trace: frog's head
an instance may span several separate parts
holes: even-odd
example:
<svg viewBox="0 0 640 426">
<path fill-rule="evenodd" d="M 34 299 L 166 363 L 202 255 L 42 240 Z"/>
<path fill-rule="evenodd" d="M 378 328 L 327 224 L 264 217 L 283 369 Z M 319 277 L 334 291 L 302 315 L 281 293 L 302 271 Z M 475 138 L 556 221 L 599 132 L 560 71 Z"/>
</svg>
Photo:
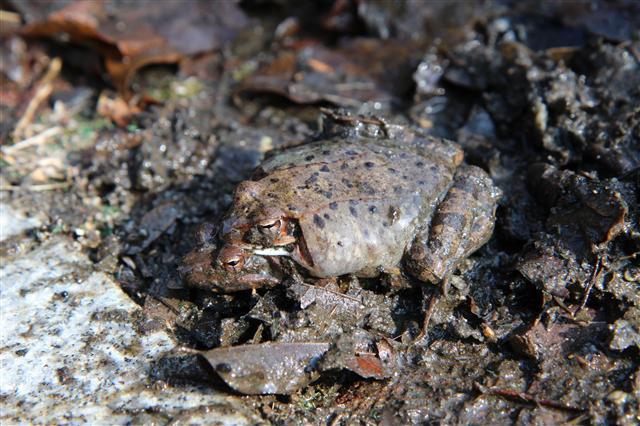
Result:
<svg viewBox="0 0 640 426">
<path fill-rule="evenodd" d="M 239 246 L 226 244 L 218 249 L 211 247 L 199 247 L 191 252 L 184 258 L 179 272 L 190 286 L 197 287 L 212 291 L 225 293 L 272 286 L 279 284 L 281 280 L 277 260 L 255 254 Z"/>
</svg>

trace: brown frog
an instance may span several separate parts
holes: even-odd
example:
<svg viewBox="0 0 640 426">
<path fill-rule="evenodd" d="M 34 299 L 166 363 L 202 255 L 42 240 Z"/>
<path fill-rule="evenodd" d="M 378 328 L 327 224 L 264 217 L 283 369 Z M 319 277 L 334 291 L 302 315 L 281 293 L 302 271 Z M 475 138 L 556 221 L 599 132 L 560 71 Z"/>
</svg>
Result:
<svg viewBox="0 0 640 426">
<path fill-rule="evenodd" d="M 231 207 L 218 229 L 218 245 L 213 244 L 210 236 L 185 258 L 182 274 L 191 285 L 216 291 L 229 292 L 276 285 L 281 281 L 281 256 L 287 256 L 313 277 L 331 277 L 347 274 L 369 277 L 400 267 L 420 281 L 432 283 L 442 283 L 467 256 L 486 243 L 493 231 L 497 203 L 501 192 L 482 169 L 463 164 L 463 152 L 455 143 L 441 139 L 417 135 L 399 126 L 389 125 L 378 119 L 334 115 L 331 119 L 333 137 L 284 150 L 270 157 L 257 168 L 250 179 L 238 185 Z"/>
</svg>

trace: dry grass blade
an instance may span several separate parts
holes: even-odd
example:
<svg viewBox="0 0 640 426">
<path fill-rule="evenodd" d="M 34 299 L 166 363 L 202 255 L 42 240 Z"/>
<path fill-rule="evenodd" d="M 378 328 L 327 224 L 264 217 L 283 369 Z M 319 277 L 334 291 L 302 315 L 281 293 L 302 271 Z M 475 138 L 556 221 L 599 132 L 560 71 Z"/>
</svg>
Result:
<svg viewBox="0 0 640 426">
<path fill-rule="evenodd" d="M 18 186 L 12 185 L 4 185 L 0 186 L 0 191 L 12 191 L 16 192 L 21 191 L 31 191 L 36 192 L 56 190 L 61 189 L 65 189 L 71 186 L 71 182 L 56 182 L 58 183 L 53 183 L 37 185 Z"/>
<path fill-rule="evenodd" d="M 44 144 L 52 138 L 61 134 L 63 129 L 58 126 L 54 126 L 40 133 L 9 146 L 1 148 L 3 154 L 8 155 L 14 155 L 16 152 L 27 148 Z"/>
<path fill-rule="evenodd" d="M 25 137 L 27 128 L 30 125 L 34 118 L 35 114 L 40 106 L 51 94 L 53 89 L 52 82 L 60 73 L 62 66 L 62 62 L 60 58 L 56 57 L 50 61 L 49 67 L 46 73 L 38 83 L 38 87 L 34 96 L 29 103 L 23 115 L 17 123 L 13 132 L 13 139 L 18 140 Z"/>
</svg>

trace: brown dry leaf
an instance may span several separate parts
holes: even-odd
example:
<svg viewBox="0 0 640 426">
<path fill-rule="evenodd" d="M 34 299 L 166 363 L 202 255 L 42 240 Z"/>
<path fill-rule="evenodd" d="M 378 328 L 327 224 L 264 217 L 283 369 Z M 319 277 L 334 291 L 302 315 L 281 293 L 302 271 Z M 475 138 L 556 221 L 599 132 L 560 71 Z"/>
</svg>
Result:
<svg viewBox="0 0 640 426">
<path fill-rule="evenodd" d="M 566 362 L 569 356 L 580 351 L 594 350 L 588 345 L 593 342 L 601 342 L 605 340 L 608 333 L 608 326 L 599 321 L 594 321 L 596 313 L 592 310 L 584 310 L 584 317 L 589 321 L 588 325 L 581 324 L 563 312 L 553 312 L 556 317 L 550 325 L 538 320 L 525 331 L 509 336 L 509 343 L 518 354 L 538 360 L 542 366 L 551 370 Z"/>
<path fill-rule="evenodd" d="M 132 255 L 137 254 L 149 247 L 154 241 L 165 233 L 174 223 L 181 213 L 180 207 L 171 201 L 167 201 L 157 206 L 145 214 L 141 219 L 140 228 L 143 232 L 144 238 L 140 243 L 131 247 L 126 253 Z"/>
<path fill-rule="evenodd" d="M 624 230 L 625 218 L 628 212 L 628 207 L 622 196 L 611 183 L 588 178 L 567 170 L 560 170 L 550 165 L 544 164 L 535 164 L 530 168 L 529 177 L 532 188 L 540 202 L 550 207 L 554 207 L 548 221 L 547 228 L 559 227 L 577 228 L 587 244 L 603 246 L 613 239 Z"/>
<path fill-rule="evenodd" d="M 124 127 L 130 123 L 133 116 L 140 113 L 141 110 L 135 101 L 126 101 L 120 96 L 111 97 L 104 91 L 100 96 L 97 105 L 97 111 L 99 115 L 109 119 L 121 127 Z"/>
<path fill-rule="evenodd" d="M 234 2 L 216 2 L 167 0 L 160 2 L 143 1 L 137 2 L 125 2 L 117 5 L 106 2 L 82 0 L 70 3 L 60 2 L 43 3 L 35 0 L 15 2 L 16 9 L 21 12 L 27 24 L 20 30 L 24 36 L 56 38 L 88 46 L 104 57 L 105 67 L 119 93 L 126 99 L 130 97 L 129 86 L 136 71 L 148 64 L 176 63 L 184 56 L 218 49 L 231 40 L 248 22 L 247 18 Z"/>
<path fill-rule="evenodd" d="M 203 353 L 204 357 L 223 380 L 236 391 L 247 394 L 289 394 L 305 386 L 316 377 L 315 366 L 319 360 L 329 348 L 330 344 L 321 342 L 311 343 L 266 343 L 214 349 Z"/>
<path fill-rule="evenodd" d="M 411 83 L 411 73 L 419 58 L 416 54 L 421 51 L 409 43 L 402 43 L 369 39 L 355 39 L 335 49 L 329 49 L 320 45 L 307 45 L 301 48 L 282 52 L 243 81 L 238 91 L 242 93 L 269 93 L 284 97 L 296 103 L 305 104 L 328 102 L 342 106 L 358 106 L 363 102 L 371 101 L 390 102 L 406 93 Z"/>
</svg>

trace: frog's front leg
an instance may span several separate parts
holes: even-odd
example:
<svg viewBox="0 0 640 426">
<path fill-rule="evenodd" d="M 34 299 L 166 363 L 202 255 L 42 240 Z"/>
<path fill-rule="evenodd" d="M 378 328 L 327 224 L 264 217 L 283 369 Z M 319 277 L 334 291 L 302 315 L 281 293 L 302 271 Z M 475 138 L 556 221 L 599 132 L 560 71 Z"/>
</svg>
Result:
<svg viewBox="0 0 640 426">
<path fill-rule="evenodd" d="M 418 233 L 405 256 L 405 264 L 409 272 L 419 280 L 435 284 L 442 283 L 446 294 L 448 277 L 464 259 L 487 242 L 493 231 L 495 219 L 495 212 L 501 192 L 483 170 L 474 166 L 462 166 L 456 173 L 453 184 L 433 215 L 430 225 Z"/>
</svg>

